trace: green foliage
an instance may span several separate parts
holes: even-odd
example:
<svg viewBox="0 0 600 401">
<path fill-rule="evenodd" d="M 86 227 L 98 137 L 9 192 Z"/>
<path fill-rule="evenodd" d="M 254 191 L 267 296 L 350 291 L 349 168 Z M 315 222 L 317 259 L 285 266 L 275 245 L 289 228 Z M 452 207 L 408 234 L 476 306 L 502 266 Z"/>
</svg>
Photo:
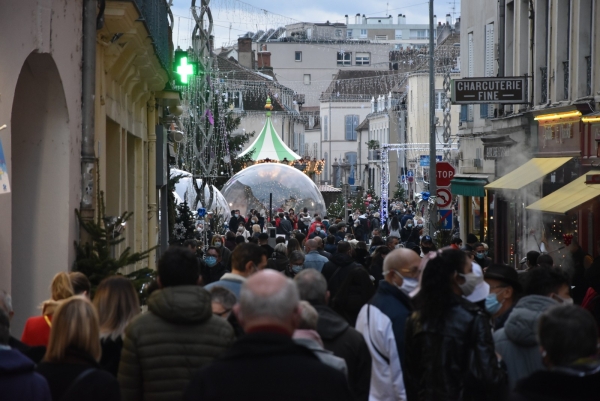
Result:
<svg viewBox="0 0 600 401">
<path fill-rule="evenodd" d="M 379 141 L 375 140 L 370 140 L 364 144 L 367 144 L 368 149 L 373 150 L 378 149 L 380 148 L 380 144 Z"/>
<path fill-rule="evenodd" d="M 184 241 L 188 239 L 197 239 L 198 236 L 195 225 L 195 219 L 186 201 L 176 206 L 177 213 L 175 217 L 172 231 L 170 233 L 169 240 L 169 244 L 174 245 L 183 245 Z"/>
<path fill-rule="evenodd" d="M 327 214 L 331 221 L 332 221 L 337 217 L 342 217 L 343 219 L 344 213 L 344 198 L 342 194 L 340 194 L 336 200 L 330 204 L 328 208 L 327 209 Z"/>
<path fill-rule="evenodd" d="M 73 270 L 85 274 L 91 282 L 93 293 L 100 282 L 105 278 L 112 275 L 118 274 L 119 269 L 135 264 L 147 258 L 156 247 L 151 248 L 142 252 L 132 252 L 129 246 L 119 255 L 115 256 L 115 247 L 124 241 L 125 237 L 121 233 L 129 219 L 133 216 L 133 212 L 125 212 L 118 216 L 110 218 L 105 215 L 105 208 L 104 195 L 102 190 L 99 194 L 99 210 L 96 220 L 88 221 L 83 219 L 79 210 L 75 210 L 81 228 L 89 234 L 91 242 L 82 243 L 75 241 L 76 258 L 74 264 Z M 133 280 L 135 286 L 139 290 L 144 283 L 150 281 L 155 273 L 152 269 L 144 268 L 124 276 Z"/>
<path fill-rule="evenodd" d="M 404 188 L 400 185 L 399 185 L 391 198 L 396 199 L 401 201 L 405 201 L 406 199 L 406 192 Z"/>
</svg>

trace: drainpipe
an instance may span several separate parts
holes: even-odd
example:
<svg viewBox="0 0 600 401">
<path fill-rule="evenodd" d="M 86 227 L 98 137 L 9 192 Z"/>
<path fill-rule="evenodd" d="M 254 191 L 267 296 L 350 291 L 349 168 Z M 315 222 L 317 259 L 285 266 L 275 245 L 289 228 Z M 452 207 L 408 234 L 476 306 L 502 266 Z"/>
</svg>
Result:
<svg viewBox="0 0 600 401">
<path fill-rule="evenodd" d="M 96 59 L 97 0 L 83 0 L 83 42 L 82 69 L 82 124 L 81 167 L 82 193 L 80 206 L 81 214 L 84 220 L 93 220 L 95 212 L 94 198 L 96 190 L 94 138 L 95 89 Z M 89 235 L 84 230 L 80 230 L 80 240 Z"/>
</svg>

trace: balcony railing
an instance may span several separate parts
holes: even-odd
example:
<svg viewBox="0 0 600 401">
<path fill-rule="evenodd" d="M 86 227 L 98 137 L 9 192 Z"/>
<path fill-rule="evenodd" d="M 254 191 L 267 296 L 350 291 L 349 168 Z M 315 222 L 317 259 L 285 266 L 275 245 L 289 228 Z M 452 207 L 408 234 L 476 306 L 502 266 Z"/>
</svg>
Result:
<svg viewBox="0 0 600 401">
<path fill-rule="evenodd" d="M 541 73 L 541 84 L 540 82 L 541 95 L 540 104 L 544 104 L 548 102 L 547 95 L 548 81 L 547 68 L 545 65 L 544 67 L 540 67 Z"/>
<path fill-rule="evenodd" d="M 137 6 L 141 16 L 140 20 L 144 23 L 150 35 L 156 53 L 162 66 L 166 69 L 170 69 L 170 40 L 168 15 L 169 9 L 166 0 L 132 0 Z"/>
</svg>

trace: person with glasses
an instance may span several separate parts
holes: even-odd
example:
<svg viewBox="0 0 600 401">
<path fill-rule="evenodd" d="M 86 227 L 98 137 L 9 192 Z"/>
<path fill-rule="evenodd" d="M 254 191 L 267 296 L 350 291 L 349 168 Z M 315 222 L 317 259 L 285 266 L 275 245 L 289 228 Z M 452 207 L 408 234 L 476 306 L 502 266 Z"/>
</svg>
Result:
<svg viewBox="0 0 600 401">
<path fill-rule="evenodd" d="M 213 315 L 219 316 L 224 319 L 228 318 L 236 302 L 236 298 L 234 294 L 229 290 L 223 287 L 217 286 L 210 289 L 211 298 L 211 303 Z"/>
<path fill-rule="evenodd" d="M 498 330 L 504 327 L 505 322 L 513 310 L 515 305 L 519 299 L 522 291 L 522 287 L 518 279 L 518 274 L 515 269 L 507 265 L 494 264 L 487 268 L 484 274 L 484 279 L 490 287 L 488 296 L 485 301 L 485 305 L 486 311 L 493 317 L 493 326 L 494 330 Z"/>
</svg>

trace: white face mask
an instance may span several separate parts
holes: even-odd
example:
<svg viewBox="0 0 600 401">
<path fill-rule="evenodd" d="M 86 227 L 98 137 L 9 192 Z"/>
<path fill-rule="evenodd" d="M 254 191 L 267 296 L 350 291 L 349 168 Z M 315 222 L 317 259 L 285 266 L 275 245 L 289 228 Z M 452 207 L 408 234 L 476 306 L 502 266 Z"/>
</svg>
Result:
<svg viewBox="0 0 600 401">
<path fill-rule="evenodd" d="M 407 295 L 409 294 L 417 288 L 418 284 L 418 280 L 415 278 L 407 278 L 401 275 L 398 271 L 394 270 L 392 270 L 393 273 L 397 275 L 403 279 L 403 284 L 400 286 L 396 285 L 396 287 Z M 387 275 L 387 271 L 383 273 Z"/>
<path fill-rule="evenodd" d="M 464 278 L 465 282 L 462 284 L 458 284 L 460 288 L 464 295 L 464 296 L 468 296 L 472 294 L 479 283 L 481 281 L 482 277 L 477 276 L 475 273 L 471 272 L 472 273 L 465 274 L 459 273 L 458 275 Z"/>
</svg>

